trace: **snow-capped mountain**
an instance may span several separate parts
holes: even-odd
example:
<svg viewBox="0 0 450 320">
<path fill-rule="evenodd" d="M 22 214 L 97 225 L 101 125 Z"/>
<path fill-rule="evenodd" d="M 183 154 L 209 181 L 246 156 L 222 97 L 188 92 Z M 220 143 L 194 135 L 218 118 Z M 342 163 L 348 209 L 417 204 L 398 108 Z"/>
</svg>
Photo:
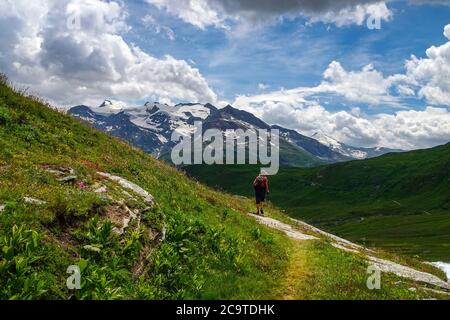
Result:
<svg viewBox="0 0 450 320">
<path fill-rule="evenodd" d="M 82 105 L 71 108 L 69 114 L 89 122 L 93 127 L 129 141 L 133 145 L 159 157 L 169 152 L 174 145 L 171 139 L 172 133 L 175 131 L 182 135 L 192 135 L 194 131 L 194 121 L 202 121 L 204 130 L 214 128 L 224 131 L 228 129 L 280 129 L 280 160 L 282 164 L 297 166 L 311 166 L 323 163 L 331 163 L 365 158 L 383 154 L 391 150 L 385 149 L 374 149 L 354 148 L 341 143 L 322 134 L 318 134 L 312 137 L 302 135 L 296 131 L 277 126 L 271 126 L 248 112 L 234 108 L 230 104 L 221 110 L 210 104 L 179 104 L 172 106 L 155 102 L 153 103 L 147 102 L 144 106 L 132 107 L 106 99 L 99 107 L 90 107 Z"/>
<path fill-rule="evenodd" d="M 339 152 L 339 151 L 332 148 L 328 145 L 321 142 L 313 138 L 305 136 L 301 134 L 294 130 L 288 129 L 275 125 L 272 128 L 280 130 L 280 135 L 286 139 L 290 142 L 293 143 L 321 159 L 327 162 L 338 162 L 351 160 L 356 159 L 350 156 Z"/>
<path fill-rule="evenodd" d="M 351 159 L 364 159 L 376 157 L 380 156 L 387 153 L 394 152 L 400 152 L 403 150 L 392 149 L 380 147 L 370 148 L 356 147 L 350 146 L 340 142 L 333 138 L 328 136 L 322 132 L 319 131 L 310 137 L 318 141 L 323 145 L 336 152 L 342 155 Z"/>
<path fill-rule="evenodd" d="M 194 121 L 199 120 L 205 120 L 211 112 L 217 110 L 214 106 L 210 105 L 190 104 L 181 104 L 174 106 L 170 106 L 166 104 L 154 103 L 147 102 L 143 107 L 125 108 L 107 100 L 98 107 L 77 106 L 70 109 L 69 113 L 90 123 L 96 128 L 110 133 L 124 139 L 148 152 L 158 156 L 165 151 L 170 149 L 170 144 L 172 132 L 176 131 L 183 135 L 188 135 L 193 133 L 194 129 Z"/>
</svg>

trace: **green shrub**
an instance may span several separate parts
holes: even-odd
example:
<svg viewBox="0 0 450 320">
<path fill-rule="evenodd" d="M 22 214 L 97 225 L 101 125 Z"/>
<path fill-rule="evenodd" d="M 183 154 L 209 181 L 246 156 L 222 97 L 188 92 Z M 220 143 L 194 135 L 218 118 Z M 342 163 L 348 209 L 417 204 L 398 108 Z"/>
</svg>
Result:
<svg viewBox="0 0 450 320">
<path fill-rule="evenodd" d="M 42 258 L 39 248 L 41 244 L 41 239 L 37 231 L 31 230 L 26 230 L 24 226 L 20 226 L 14 225 L 9 233 L 0 238 L 0 246 L 2 250 L 0 261 L 0 299 L 38 299 L 46 293 L 46 282 L 41 278 L 37 267 Z"/>
</svg>

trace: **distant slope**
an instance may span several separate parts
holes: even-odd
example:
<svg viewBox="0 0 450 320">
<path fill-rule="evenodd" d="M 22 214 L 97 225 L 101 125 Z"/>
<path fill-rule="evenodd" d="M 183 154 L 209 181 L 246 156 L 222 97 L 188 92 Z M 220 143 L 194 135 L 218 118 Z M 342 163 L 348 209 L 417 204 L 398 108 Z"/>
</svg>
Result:
<svg viewBox="0 0 450 320">
<path fill-rule="evenodd" d="M 140 146 L 145 151 L 149 153 L 159 150 L 163 147 L 163 143 L 160 139 L 160 137 L 152 131 L 148 129 L 140 127 L 131 122 L 128 116 L 121 112 L 115 114 L 107 115 L 97 114 L 88 107 L 80 105 L 72 108 L 70 112 L 78 114 L 78 117 L 91 123 L 93 127 L 107 132 L 115 136 L 120 137 L 128 141 L 133 145 Z"/>
<path fill-rule="evenodd" d="M 334 150 L 327 145 L 322 143 L 315 139 L 299 134 L 297 131 L 284 128 L 275 124 L 272 128 L 280 130 L 280 135 L 289 141 L 302 148 L 312 154 L 316 155 L 320 159 L 329 163 L 340 162 L 345 161 L 349 161 L 353 159 L 350 155 L 345 155 Z"/>
<path fill-rule="evenodd" d="M 274 204 L 287 210 L 290 215 L 305 219 L 309 222 L 327 229 L 352 240 L 371 246 L 383 247 L 411 254 L 418 254 L 428 259 L 439 259 L 450 261 L 449 247 L 450 243 L 450 144 L 430 149 L 387 155 L 372 159 L 348 162 L 308 169 L 282 168 L 279 174 L 270 178 L 271 198 Z M 221 188 L 233 193 L 251 196 L 253 192 L 251 186 L 251 182 L 257 172 L 257 168 L 249 166 L 226 166 L 220 167 L 192 166 L 185 169 L 189 174 L 210 185 Z"/>
<path fill-rule="evenodd" d="M 350 146 L 338 141 L 335 139 L 326 135 L 322 132 L 318 132 L 311 136 L 311 137 L 334 152 L 338 154 L 347 158 L 360 160 L 365 159 L 377 157 L 388 153 L 399 152 L 403 152 L 403 150 L 396 149 L 392 149 L 381 147 L 368 148 L 360 147 L 356 147 Z"/>
</svg>

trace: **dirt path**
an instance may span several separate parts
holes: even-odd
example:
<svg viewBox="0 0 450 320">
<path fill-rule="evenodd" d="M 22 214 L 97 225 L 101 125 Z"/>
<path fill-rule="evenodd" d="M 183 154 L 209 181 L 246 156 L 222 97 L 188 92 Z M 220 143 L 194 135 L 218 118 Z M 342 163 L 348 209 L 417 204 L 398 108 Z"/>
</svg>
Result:
<svg viewBox="0 0 450 320">
<path fill-rule="evenodd" d="M 282 231 L 289 237 L 298 241 L 317 240 L 321 237 L 331 240 L 331 244 L 335 247 L 342 250 L 363 255 L 367 258 L 367 260 L 378 268 L 383 272 L 392 273 L 398 276 L 437 287 L 441 289 L 450 290 L 450 284 L 442 280 L 436 276 L 428 273 L 416 270 L 410 267 L 406 266 L 384 259 L 376 257 L 373 250 L 368 249 L 344 239 L 323 231 L 302 221 L 290 218 L 294 225 L 302 226 L 302 228 L 315 233 L 317 237 L 304 233 L 292 226 L 274 219 L 267 217 L 263 217 L 252 214 L 249 214 L 260 223 L 274 229 Z M 293 263 L 298 264 L 301 268 L 301 261 L 295 257 L 293 257 Z M 288 272 L 295 272 L 298 267 L 296 266 Z M 288 293 L 286 298 L 290 298 Z"/>
<path fill-rule="evenodd" d="M 299 295 L 299 291 L 298 289 L 300 281 L 303 281 L 304 277 L 308 277 L 308 271 L 307 267 L 309 263 L 307 257 L 304 250 L 293 250 L 289 262 L 286 273 L 279 288 L 280 288 L 280 292 L 277 299 L 286 300 L 300 300 L 305 298 Z M 298 276 L 301 275 L 301 277 Z"/>
<path fill-rule="evenodd" d="M 382 272 L 386 272 L 393 273 L 399 276 L 413 280 L 419 282 L 425 283 L 445 289 L 450 290 L 450 284 L 445 282 L 436 276 L 428 273 L 416 270 L 406 266 L 404 266 L 388 260 L 382 259 L 372 256 L 368 256 L 369 261 L 370 261 L 379 268 Z"/>
<path fill-rule="evenodd" d="M 268 217 L 255 215 L 253 214 L 248 214 L 251 216 L 255 218 L 258 222 L 271 228 L 279 230 L 283 232 L 288 236 L 296 240 L 317 240 L 318 238 L 314 236 L 308 235 L 301 232 L 290 225 L 284 223 L 274 219 Z"/>
</svg>

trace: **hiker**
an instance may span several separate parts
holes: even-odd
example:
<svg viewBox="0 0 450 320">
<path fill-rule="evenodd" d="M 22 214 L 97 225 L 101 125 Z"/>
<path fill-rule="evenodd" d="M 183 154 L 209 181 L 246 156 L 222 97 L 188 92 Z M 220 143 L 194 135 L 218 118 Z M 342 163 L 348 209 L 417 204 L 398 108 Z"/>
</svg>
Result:
<svg viewBox="0 0 450 320">
<path fill-rule="evenodd" d="M 256 206 L 257 210 L 256 214 L 259 215 L 264 215 L 263 205 L 265 201 L 266 196 L 269 192 L 267 173 L 265 170 L 261 170 L 261 172 L 255 179 L 253 183 L 253 187 L 255 190 Z"/>
</svg>

